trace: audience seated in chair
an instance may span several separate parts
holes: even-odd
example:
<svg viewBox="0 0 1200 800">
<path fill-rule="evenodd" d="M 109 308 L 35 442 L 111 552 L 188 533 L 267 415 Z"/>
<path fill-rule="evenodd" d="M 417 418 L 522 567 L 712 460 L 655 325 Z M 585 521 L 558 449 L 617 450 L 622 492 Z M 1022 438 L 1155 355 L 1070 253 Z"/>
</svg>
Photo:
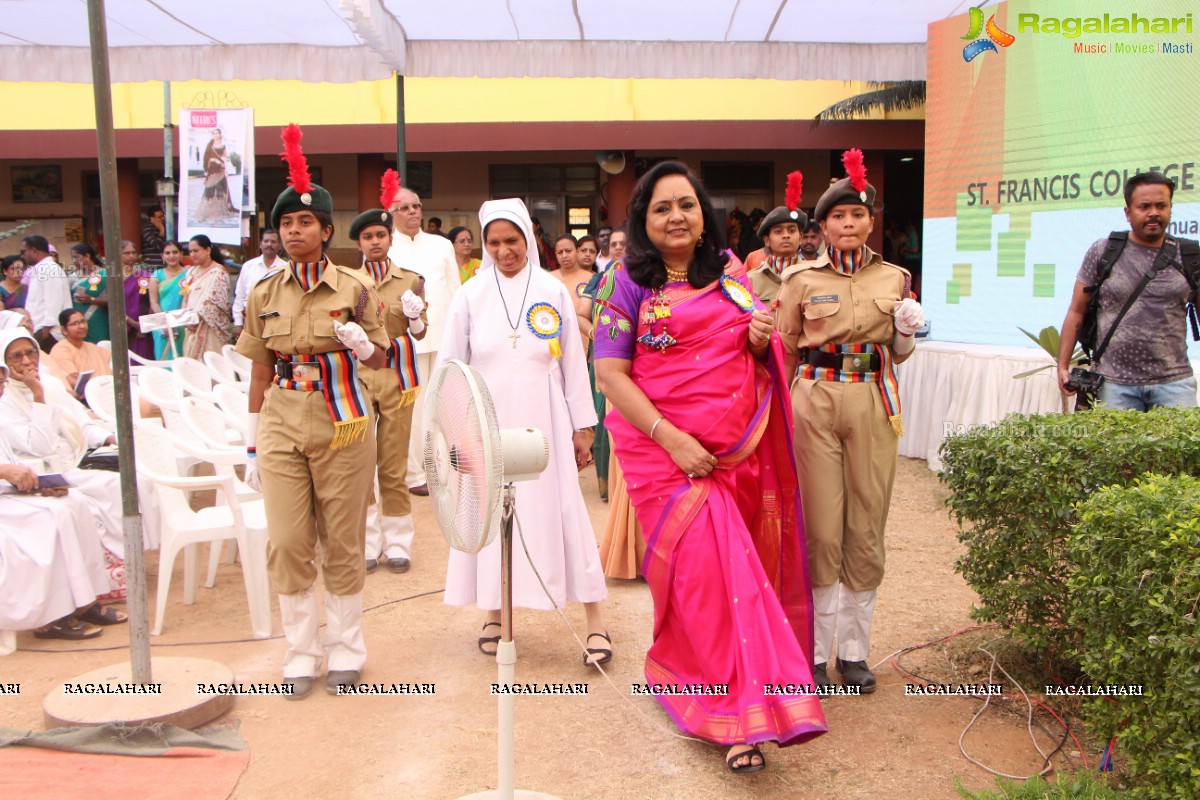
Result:
<svg viewBox="0 0 1200 800">
<path fill-rule="evenodd" d="M 0 631 L 34 630 L 38 638 L 85 639 L 100 635 L 100 626 L 127 621 L 124 613 L 97 605 L 96 599 L 111 592 L 113 575 L 101 543 L 101 531 L 89 501 L 80 494 L 64 487 L 38 489 L 38 472 L 21 463 L 6 442 L 0 438 Z M 7 389 L 8 369 L 0 364 L 0 400 Z"/>
</svg>

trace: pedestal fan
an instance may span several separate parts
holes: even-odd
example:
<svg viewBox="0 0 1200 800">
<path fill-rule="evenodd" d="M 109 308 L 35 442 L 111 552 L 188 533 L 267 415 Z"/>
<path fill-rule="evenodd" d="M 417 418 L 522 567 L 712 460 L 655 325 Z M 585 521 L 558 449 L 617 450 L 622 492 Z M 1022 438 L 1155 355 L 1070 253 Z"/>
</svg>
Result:
<svg viewBox="0 0 1200 800">
<path fill-rule="evenodd" d="M 496 654 L 499 683 L 512 684 L 515 678 L 516 649 L 512 637 L 512 540 L 516 482 L 536 479 L 549 463 L 548 443 L 541 431 L 533 429 L 499 429 L 491 395 L 479 372 L 460 360 L 451 360 L 435 371 L 425 388 L 423 459 L 430 496 L 438 523 L 451 548 L 475 555 L 501 533 L 501 637 Z M 462 798 L 516 798 L 554 800 L 549 794 L 514 790 L 514 694 L 500 694 L 498 705 L 498 789 Z"/>
</svg>

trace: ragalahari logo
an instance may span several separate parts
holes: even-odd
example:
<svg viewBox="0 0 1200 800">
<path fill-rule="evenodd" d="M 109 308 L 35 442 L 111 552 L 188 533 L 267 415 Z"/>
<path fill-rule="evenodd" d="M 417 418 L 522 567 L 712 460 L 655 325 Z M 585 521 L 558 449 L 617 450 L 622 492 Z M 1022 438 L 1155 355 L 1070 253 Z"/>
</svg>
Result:
<svg viewBox="0 0 1200 800">
<path fill-rule="evenodd" d="M 1015 36 L 1004 31 L 997 25 L 994 14 L 987 19 L 986 26 L 984 24 L 984 14 L 981 8 L 974 7 L 969 10 L 969 31 L 962 39 L 971 41 L 963 48 L 963 55 L 964 61 L 969 62 L 986 51 L 999 52 L 997 46 L 1007 48 L 1015 41 Z M 981 33 L 986 30 L 987 38 L 980 38 Z"/>
</svg>

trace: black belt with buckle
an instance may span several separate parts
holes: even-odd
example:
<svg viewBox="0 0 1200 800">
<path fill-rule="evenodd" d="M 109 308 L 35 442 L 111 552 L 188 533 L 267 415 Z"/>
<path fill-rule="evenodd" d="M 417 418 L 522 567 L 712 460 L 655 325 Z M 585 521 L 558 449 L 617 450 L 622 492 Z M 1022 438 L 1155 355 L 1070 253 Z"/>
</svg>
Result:
<svg viewBox="0 0 1200 800">
<path fill-rule="evenodd" d="M 295 362 L 285 359 L 277 359 L 274 364 L 274 373 L 279 379 L 290 381 L 312 381 L 321 379 L 321 366 L 319 362 Z"/>
<path fill-rule="evenodd" d="M 879 371 L 881 364 L 878 353 L 832 353 L 809 349 L 801 353 L 801 361 L 811 366 L 849 372 L 872 372 Z"/>
</svg>

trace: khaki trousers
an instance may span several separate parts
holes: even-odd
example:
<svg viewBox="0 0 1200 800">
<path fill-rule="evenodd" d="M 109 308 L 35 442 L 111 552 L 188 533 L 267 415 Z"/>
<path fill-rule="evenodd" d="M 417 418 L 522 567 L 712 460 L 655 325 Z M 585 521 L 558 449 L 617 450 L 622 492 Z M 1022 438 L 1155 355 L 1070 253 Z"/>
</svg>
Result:
<svg viewBox="0 0 1200 800">
<path fill-rule="evenodd" d="M 857 592 L 875 589 L 882 581 L 885 557 L 884 534 L 895 473 L 898 440 L 889 423 L 877 383 L 842 383 L 796 379 L 790 387 L 795 431 L 794 445 L 807 536 L 812 585 L 819 588 L 841 582 L 847 589 Z"/>
<path fill-rule="evenodd" d="M 323 394 L 282 389 L 273 384 L 266 389 L 257 441 L 257 458 L 268 525 L 268 572 L 275 593 L 292 594 L 309 588 L 316 582 L 316 545 L 320 541 L 325 590 L 336 595 L 353 595 L 361 592 L 365 578 L 364 545 L 365 515 L 371 496 L 377 446 L 373 435 L 374 417 L 369 408 L 368 430 L 363 439 L 340 449 L 330 449 L 334 428 Z"/>
<path fill-rule="evenodd" d="M 359 374 L 367 390 L 368 399 L 376 415 L 377 469 L 381 508 L 383 516 L 404 516 L 411 513 L 411 500 L 407 483 L 410 442 L 414 403 L 400 409 L 401 392 L 396 371 L 391 368 L 374 369 L 359 366 Z"/>
</svg>

